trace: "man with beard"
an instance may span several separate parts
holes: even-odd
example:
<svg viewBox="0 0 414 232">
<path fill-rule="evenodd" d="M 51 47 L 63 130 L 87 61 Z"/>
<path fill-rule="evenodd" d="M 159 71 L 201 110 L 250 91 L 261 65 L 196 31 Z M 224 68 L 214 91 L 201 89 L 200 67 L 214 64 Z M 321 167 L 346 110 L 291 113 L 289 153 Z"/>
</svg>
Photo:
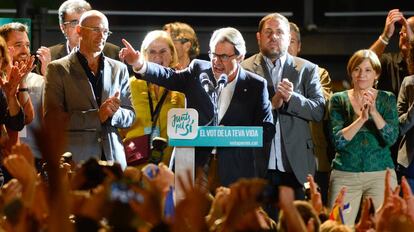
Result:
<svg viewBox="0 0 414 232">
<path fill-rule="evenodd" d="M 73 50 L 69 55 L 50 63 L 46 71 L 45 98 L 44 110 L 46 123 L 56 113 L 62 113 L 68 116 L 67 141 L 67 146 L 65 150 L 71 152 L 75 163 L 94 158 L 119 162 L 123 169 L 126 167 L 126 162 L 124 150 L 118 129 L 131 126 L 136 116 L 130 101 L 130 94 L 128 78 L 129 74 L 125 64 L 105 56 L 102 52 L 108 37 L 111 33 L 108 28 L 108 21 L 105 15 L 98 11 L 92 10 L 83 13 L 76 28 L 80 38 L 79 47 Z"/>
<path fill-rule="evenodd" d="M 41 108 L 44 88 L 44 78 L 36 73 L 31 72 L 24 76 L 19 85 L 18 93 L 19 101 L 25 113 L 25 127 L 18 135 L 16 131 L 9 131 L 9 135 L 13 144 L 17 142 L 17 138 L 19 137 L 20 141 L 29 145 L 36 159 L 36 164 L 39 169 L 40 166 L 41 152 L 36 144 L 33 129 L 39 127 L 42 117 L 42 112 Z M 10 57 L 13 63 L 18 62 L 27 62 L 31 59 L 33 59 L 30 54 L 30 42 L 28 36 L 28 29 L 26 25 L 18 22 L 11 22 L 0 27 L 0 34 L 5 40 L 10 52 Z"/>
<path fill-rule="evenodd" d="M 261 19 L 256 36 L 260 52 L 245 60 L 241 66 L 267 79 L 269 96 L 271 100 L 276 130 L 275 138 L 273 139 L 268 160 L 268 168 L 266 176 L 273 185 L 284 185 L 292 187 L 295 191 L 295 199 L 304 199 L 303 185 L 307 180 L 307 174 L 314 175 L 316 166 L 313 148 L 313 143 L 309 126 L 309 121 L 319 121 L 323 120 L 325 101 L 319 80 L 318 71 L 318 66 L 301 58 L 292 56 L 287 52 L 291 38 L 289 22 L 283 15 L 276 13 L 268 15 Z"/>
</svg>

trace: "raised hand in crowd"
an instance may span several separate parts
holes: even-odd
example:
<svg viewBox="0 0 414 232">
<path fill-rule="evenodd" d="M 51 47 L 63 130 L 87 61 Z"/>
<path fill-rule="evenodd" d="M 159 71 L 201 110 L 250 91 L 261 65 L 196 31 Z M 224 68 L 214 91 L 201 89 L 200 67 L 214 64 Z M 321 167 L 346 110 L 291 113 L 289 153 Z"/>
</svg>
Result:
<svg viewBox="0 0 414 232">
<path fill-rule="evenodd" d="M 404 177 L 402 177 L 401 183 L 401 187 L 403 195 L 403 198 L 406 203 L 407 207 L 406 215 L 407 213 L 407 215 L 414 224 L 414 196 L 412 190 L 409 185 L 407 179 Z"/>
<path fill-rule="evenodd" d="M 319 214 L 323 212 L 323 206 L 322 199 L 320 191 L 318 191 L 318 187 L 316 182 L 314 180 L 313 176 L 309 174 L 307 177 L 307 179 L 310 185 L 310 201 L 315 211 Z"/>
<path fill-rule="evenodd" d="M 221 186 L 216 189 L 215 196 L 211 206 L 210 211 L 206 219 L 207 219 L 207 223 L 210 228 L 214 227 L 216 222 L 220 223 L 221 218 L 225 216 L 227 214 L 226 210 L 226 206 L 229 201 L 230 195 L 230 188 L 225 187 Z"/>
<path fill-rule="evenodd" d="M 143 174 L 147 176 L 149 181 L 152 182 L 154 187 L 161 193 L 164 198 L 168 191 L 169 191 L 170 187 L 174 187 L 174 174 L 165 164 L 161 163 L 158 164 L 160 165 L 150 164 L 146 165 L 143 169 Z"/>
<path fill-rule="evenodd" d="M 186 231 L 191 232 L 199 231 L 200 232 L 205 231 L 209 231 L 207 224 L 205 219 L 208 214 L 210 207 L 210 201 L 207 190 L 201 186 L 192 184 L 190 172 L 186 172 L 187 175 L 178 179 L 185 196 L 185 198 L 178 202 L 176 207 L 174 224 L 172 228 L 176 232 Z M 200 183 L 197 179 L 194 183 Z"/>
<path fill-rule="evenodd" d="M 146 180 L 148 185 L 144 188 L 132 185 L 131 189 L 140 196 L 142 197 L 142 200 L 130 200 L 129 204 L 133 211 L 137 214 L 139 218 L 143 219 L 147 223 L 143 227 L 151 228 L 158 225 L 163 224 L 163 213 L 162 194 L 151 180 Z M 145 179 L 147 178 L 143 174 L 143 178 Z"/>
<path fill-rule="evenodd" d="M 22 199 L 25 204 L 25 206 L 30 208 L 32 205 L 34 197 L 37 177 L 36 170 L 33 165 L 28 162 L 25 157 L 15 154 L 11 154 L 2 161 L 4 165 L 13 177 L 14 177 L 22 184 L 23 188 L 23 192 Z"/>
<path fill-rule="evenodd" d="M 303 232 L 307 231 L 307 229 L 304 222 L 301 217 L 295 205 L 294 204 L 294 193 L 293 189 L 285 186 L 280 186 L 279 189 L 279 206 L 282 211 L 283 211 L 286 223 L 286 225 L 287 231 L 291 232 Z"/>
<path fill-rule="evenodd" d="M 20 143 L 13 146 L 11 152 L 13 154 L 15 154 L 23 156 L 30 165 L 30 166 L 35 167 L 35 160 L 32 151 L 28 145 L 24 143 Z"/>
<path fill-rule="evenodd" d="M 364 198 L 362 208 L 361 215 L 359 221 L 355 226 L 355 231 L 359 232 L 363 232 L 371 230 L 375 230 L 375 225 L 376 221 L 375 214 L 375 210 L 374 205 L 371 198 L 367 197 L 368 198 Z"/>
<path fill-rule="evenodd" d="M 228 201 L 225 207 L 225 216 L 221 219 L 225 222 L 223 222 L 222 231 L 236 231 L 245 229 L 250 230 L 270 229 L 266 219 L 259 213 L 260 207 L 261 202 L 258 201 L 260 194 L 262 193 L 267 182 L 262 179 L 241 179 L 230 186 L 230 194 L 228 198 Z"/>
</svg>

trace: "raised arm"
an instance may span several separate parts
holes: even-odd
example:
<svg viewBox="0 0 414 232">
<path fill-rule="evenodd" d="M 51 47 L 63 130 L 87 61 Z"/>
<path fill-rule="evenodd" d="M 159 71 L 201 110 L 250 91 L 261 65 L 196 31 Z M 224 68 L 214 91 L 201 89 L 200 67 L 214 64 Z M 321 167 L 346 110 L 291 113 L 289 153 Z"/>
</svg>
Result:
<svg viewBox="0 0 414 232">
<path fill-rule="evenodd" d="M 400 22 L 404 19 L 403 13 L 398 10 L 400 9 L 393 9 L 391 10 L 390 10 L 386 18 L 385 25 L 382 33 L 375 42 L 371 45 L 370 50 L 374 51 L 377 55 L 380 58 L 384 51 L 395 31 L 395 24 L 396 22 Z"/>
</svg>

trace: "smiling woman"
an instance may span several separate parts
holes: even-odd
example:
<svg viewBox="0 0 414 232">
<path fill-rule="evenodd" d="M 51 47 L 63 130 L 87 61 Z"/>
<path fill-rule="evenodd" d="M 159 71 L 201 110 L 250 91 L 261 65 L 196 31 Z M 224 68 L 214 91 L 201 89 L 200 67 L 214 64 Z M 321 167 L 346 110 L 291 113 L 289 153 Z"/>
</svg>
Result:
<svg viewBox="0 0 414 232">
<path fill-rule="evenodd" d="M 335 146 L 336 154 L 332 164 L 333 168 L 330 181 L 329 202 L 330 206 L 334 205 L 334 200 L 342 187 L 346 185 L 347 191 L 344 201 L 352 206 L 349 213 L 344 214 L 344 220 L 346 225 L 354 225 L 358 211 L 361 197 L 372 197 L 374 205 L 376 210 L 382 204 L 383 198 L 385 174 L 387 168 L 393 171 L 392 185 L 396 186 L 396 178 L 390 148 L 395 142 L 399 133 L 397 109 L 395 96 L 389 92 L 374 89 L 373 86 L 375 81 L 381 73 L 381 65 L 375 53 L 370 50 L 358 50 L 349 60 L 347 68 L 348 74 L 352 79 L 353 89 L 336 93 L 332 96 L 329 108 L 329 112 L 332 138 Z"/>
</svg>

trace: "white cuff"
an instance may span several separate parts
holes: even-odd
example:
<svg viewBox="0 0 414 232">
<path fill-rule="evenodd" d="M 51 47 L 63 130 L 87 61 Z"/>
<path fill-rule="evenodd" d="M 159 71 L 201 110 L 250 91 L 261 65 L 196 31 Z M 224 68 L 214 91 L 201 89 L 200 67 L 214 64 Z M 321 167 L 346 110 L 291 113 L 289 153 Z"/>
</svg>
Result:
<svg viewBox="0 0 414 232">
<path fill-rule="evenodd" d="M 144 74 L 146 72 L 147 68 L 147 63 L 148 62 L 144 61 L 142 66 L 141 69 L 137 70 L 134 66 L 133 69 L 133 71 L 138 74 Z"/>
</svg>

